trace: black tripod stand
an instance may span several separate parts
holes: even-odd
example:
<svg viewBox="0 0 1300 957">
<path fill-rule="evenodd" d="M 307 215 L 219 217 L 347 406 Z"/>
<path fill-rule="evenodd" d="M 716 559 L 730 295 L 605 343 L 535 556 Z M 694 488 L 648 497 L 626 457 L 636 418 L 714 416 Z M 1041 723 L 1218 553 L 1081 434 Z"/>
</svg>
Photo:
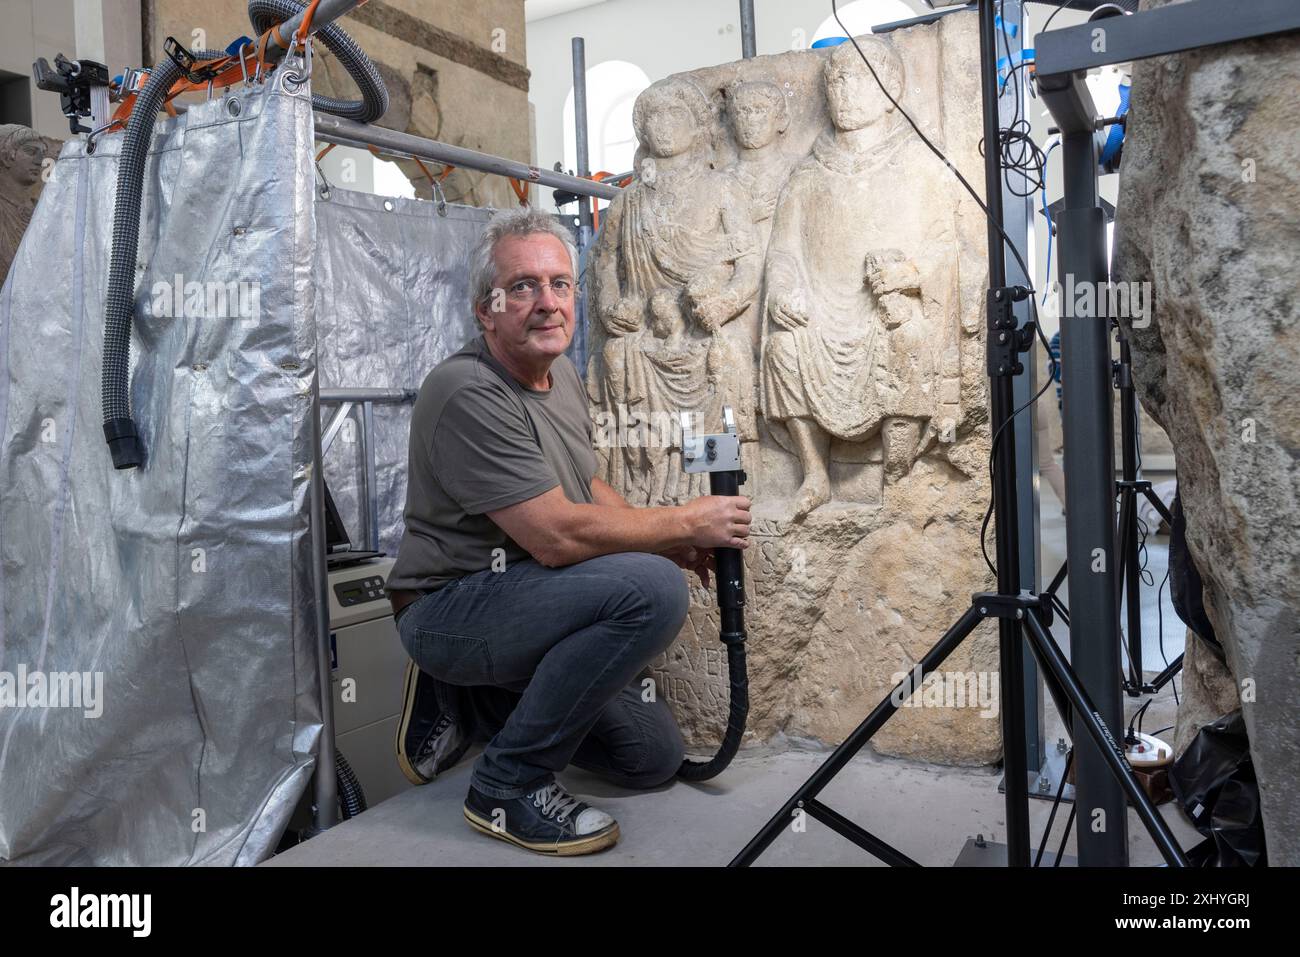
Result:
<svg viewBox="0 0 1300 957">
<path fill-rule="evenodd" d="M 1125 605 L 1126 619 L 1125 640 L 1129 669 L 1122 682 L 1122 689 L 1131 697 L 1157 693 L 1181 671 L 1183 658 L 1181 654 L 1149 683 L 1144 681 L 1140 591 L 1142 569 L 1139 563 L 1139 524 L 1137 511 L 1140 498 L 1145 497 L 1169 526 L 1173 526 L 1173 516 L 1153 490 L 1151 483 L 1138 477 L 1140 459 L 1136 396 L 1133 383 L 1130 346 L 1121 324 L 1111 320 L 1119 340 L 1119 358 L 1113 367 L 1115 389 L 1120 393 L 1121 425 L 1121 478 L 1115 484 L 1119 508 L 1118 526 L 1119 554 L 1118 582 Z M 1069 610 L 1059 596 L 1059 590 L 1067 575 L 1069 562 L 1064 562 L 1041 596 L 1050 602 L 1058 616 L 1069 626 Z"/>
<path fill-rule="evenodd" d="M 1117 690 L 1110 667 L 1077 675 L 1050 634 L 1051 604 L 1046 597 L 1020 592 L 1015 469 L 1013 377 L 1025 369 L 1018 356 L 1033 345 L 1033 323 L 1018 329 L 1012 303 L 1029 295 L 1028 289 L 1007 287 L 1002 230 L 1001 169 L 997 87 L 995 2 L 980 0 L 979 18 L 990 287 L 987 300 L 987 336 L 995 468 L 993 489 L 996 520 L 997 592 L 976 594 L 969 609 L 731 862 L 731 866 L 749 866 L 801 810 L 892 866 L 916 866 L 906 855 L 816 799 L 822 791 L 920 685 L 985 618 L 997 619 L 1000 641 L 1000 687 L 1009 865 L 1028 866 L 1030 858 L 1022 639 L 1035 655 L 1049 691 L 1076 738 L 1081 864 L 1125 863 L 1125 798 L 1132 803 L 1168 863 L 1181 866 L 1187 863 L 1174 837 L 1137 780 L 1110 728 L 1120 726 Z M 1081 467 L 1072 473 L 1067 533 L 1074 567 L 1100 567 L 1100 573 L 1076 584 L 1087 631 L 1075 632 L 1072 650 L 1078 658 L 1083 641 L 1107 642 L 1118 654 L 1118 608 L 1112 559 L 1115 550 L 1114 491 L 1108 328 L 1105 319 L 1093 316 L 1063 326 L 1066 450 Z M 1096 148 L 1090 130 L 1062 131 L 1067 177 L 1067 203 L 1059 224 L 1062 240 L 1061 273 L 1097 283 L 1106 277 L 1104 216 L 1096 198 Z M 1109 821 L 1106 841 L 1084 847 L 1084 828 L 1098 820 Z M 1110 688 L 1113 699 L 1094 706 L 1093 694 Z"/>
</svg>

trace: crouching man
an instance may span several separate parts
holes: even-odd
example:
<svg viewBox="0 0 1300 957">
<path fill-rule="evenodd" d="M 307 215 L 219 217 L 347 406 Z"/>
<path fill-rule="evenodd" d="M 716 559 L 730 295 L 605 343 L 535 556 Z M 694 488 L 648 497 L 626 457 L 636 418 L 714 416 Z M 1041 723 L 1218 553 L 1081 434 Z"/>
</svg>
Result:
<svg viewBox="0 0 1300 957">
<path fill-rule="evenodd" d="M 619 827 L 612 817 L 569 794 L 554 775 L 573 763 L 627 787 L 649 788 L 671 781 L 683 757 L 682 737 L 663 698 L 645 701 L 639 677 L 650 661 L 670 646 L 685 620 L 688 603 L 685 567 L 707 584 L 713 547 L 747 547 L 750 518 L 748 498 L 705 496 L 679 507 L 634 508 L 598 477 L 585 389 L 565 351 L 575 331 L 576 252 L 566 232 L 548 215 L 526 208 L 499 213 L 489 224 L 471 262 L 471 297 L 482 334 L 433 370 L 421 387 L 411 422 L 406 529 L 388 585 L 402 642 L 412 659 L 397 745 L 399 762 L 410 779 L 422 783 L 456 762 L 476 735 L 487 742 L 473 770 L 463 815 L 473 828 L 533 851 L 564 855 L 590 853 L 616 843 Z"/>
</svg>

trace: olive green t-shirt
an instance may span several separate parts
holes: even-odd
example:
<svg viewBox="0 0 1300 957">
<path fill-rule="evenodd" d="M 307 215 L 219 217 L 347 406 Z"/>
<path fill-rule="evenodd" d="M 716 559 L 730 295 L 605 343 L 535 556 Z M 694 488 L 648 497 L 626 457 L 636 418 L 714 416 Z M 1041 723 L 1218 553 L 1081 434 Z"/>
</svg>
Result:
<svg viewBox="0 0 1300 957">
<path fill-rule="evenodd" d="M 453 580 L 498 565 L 530 557 L 484 513 L 526 501 L 559 485 L 573 503 L 592 503 L 591 482 L 597 467 L 585 389 L 573 362 L 561 354 L 550 367 L 550 390 L 533 390 L 516 381 L 490 353 L 482 334 L 433 369 L 422 384 L 411 418 L 405 529 L 388 583 L 388 589 L 436 589 Z"/>
</svg>

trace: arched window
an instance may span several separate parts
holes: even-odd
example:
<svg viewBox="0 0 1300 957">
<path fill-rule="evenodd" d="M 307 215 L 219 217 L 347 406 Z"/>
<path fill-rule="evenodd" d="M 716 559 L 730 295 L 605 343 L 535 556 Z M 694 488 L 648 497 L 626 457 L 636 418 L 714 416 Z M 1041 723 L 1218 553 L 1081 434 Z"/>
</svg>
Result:
<svg viewBox="0 0 1300 957">
<path fill-rule="evenodd" d="M 636 139 L 632 123 L 632 110 L 637 95 L 650 85 L 649 77 L 640 67 L 625 61 L 612 60 L 599 63 L 587 70 L 587 101 L 590 169 L 618 173 L 631 170 L 636 146 Z M 577 169 L 574 94 L 571 88 L 565 102 L 563 117 L 564 141 L 564 164 L 567 169 Z"/>
<path fill-rule="evenodd" d="M 840 8 L 839 16 L 853 36 L 868 34 L 874 25 L 889 23 L 912 18 L 918 15 L 916 11 L 902 0 L 857 0 Z M 823 21 L 809 42 L 810 44 L 822 39 L 844 35 L 844 31 L 832 16 Z"/>
</svg>

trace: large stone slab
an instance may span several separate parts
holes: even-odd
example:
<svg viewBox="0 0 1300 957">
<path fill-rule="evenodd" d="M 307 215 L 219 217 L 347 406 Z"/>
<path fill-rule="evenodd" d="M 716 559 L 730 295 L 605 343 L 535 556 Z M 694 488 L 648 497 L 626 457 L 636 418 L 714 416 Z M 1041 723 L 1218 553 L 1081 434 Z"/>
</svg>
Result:
<svg viewBox="0 0 1300 957">
<path fill-rule="evenodd" d="M 1295 789 L 1300 770 L 1300 537 L 1296 529 L 1300 490 L 1300 409 L 1294 400 L 1300 385 L 1300 286 L 1295 262 L 1300 245 L 1300 106 L 1300 38 L 1289 36 L 1236 44 L 1136 64 L 1119 199 L 1114 270 L 1118 280 L 1153 283 L 1154 308 L 1149 328 L 1133 330 L 1135 379 L 1146 407 L 1167 431 L 1175 449 L 1191 551 L 1204 578 L 1206 607 L 1239 689 L 1261 792 L 1270 864 L 1300 864 L 1300 804 Z"/>
<path fill-rule="evenodd" d="M 766 740 L 776 733 L 838 743 L 968 606 L 970 593 L 991 586 L 977 534 L 989 496 L 987 396 L 982 339 L 986 268 L 984 216 L 884 96 L 854 47 L 846 44 L 832 50 L 789 52 L 677 75 L 651 86 L 636 102 L 637 179 L 607 210 L 587 274 L 592 329 L 588 386 L 597 420 L 609 424 L 614 447 L 602 449 L 603 476 L 638 506 L 680 503 L 707 491 L 704 477 L 683 474 L 673 426 L 685 410 L 701 431 L 721 431 L 723 406 L 735 409 L 755 518 L 746 564 L 749 583 L 750 739 Z M 971 181 L 981 182 L 978 46 L 975 16 L 960 13 L 935 24 L 859 41 L 884 85 Z M 873 741 L 881 751 L 955 763 L 989 763 L 1000 754 L 995 634 L 986 626 L 948 661 L 949 680 L 893 720 Z M 720 735 L 727 707 L 726 667 L 713 597 L 699 587 L 681 639 L 653 668 L 691 741 L 707 745 Z"/>
</svg>

